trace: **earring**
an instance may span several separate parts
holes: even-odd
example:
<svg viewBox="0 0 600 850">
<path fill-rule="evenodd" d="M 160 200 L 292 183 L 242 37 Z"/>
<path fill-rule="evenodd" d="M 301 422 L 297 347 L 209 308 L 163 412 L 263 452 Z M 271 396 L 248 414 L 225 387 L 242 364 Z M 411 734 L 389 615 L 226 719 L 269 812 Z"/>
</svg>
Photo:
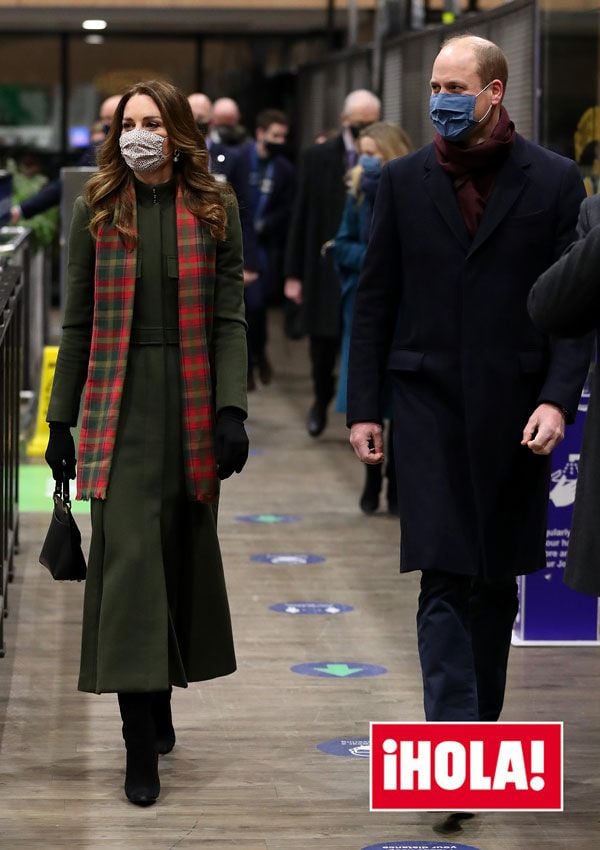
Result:
<svg viewBox="0 0 600 850">
<path fill-rule="evenodd" d="M 181 153 L 179 149 L 174 150 L 173 159 L 174 162 L 178 162 L 180 158 L 180 153 Z"/>
</svg>

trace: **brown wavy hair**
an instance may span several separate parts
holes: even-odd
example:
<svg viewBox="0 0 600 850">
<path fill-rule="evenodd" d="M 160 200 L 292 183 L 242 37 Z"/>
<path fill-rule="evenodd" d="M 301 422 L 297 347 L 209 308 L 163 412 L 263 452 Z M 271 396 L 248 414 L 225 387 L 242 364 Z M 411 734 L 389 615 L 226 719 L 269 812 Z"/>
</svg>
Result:
<svg viewBox="0 0 600 850">
<path fill-rule="evenodd" d="M 173 163 L 174 172 L 183 190 L 184 203 L 189 210 L 208 230 L 211 236 L 218 241 L 225 240 L 227 219 L 226 204 L 234 197 L 230 188 L 216 181 L 209 171 L 209 156 L 204 137 L 197 127 L 188 100 L 179 89 L 166 81 L 154 80 L 136 84 L 123 95 L 114 114 L 110 129 L 97 157 L 99 170 L 86 184 L 84 198 L 91 211 L 90 230 L 95 239 L 103 223 L 112 221 L 126 245 L 136 245 L 137 234 L 133 227 L 133 207 L 135 200 L 133 189 L 133 173 L 123 159 L 119 144 L 125 107 L 132 96 L 140 94 L 149 96 L 157 105 L 173 150 L 179 149 L 179 161 Z"/>
</svg>

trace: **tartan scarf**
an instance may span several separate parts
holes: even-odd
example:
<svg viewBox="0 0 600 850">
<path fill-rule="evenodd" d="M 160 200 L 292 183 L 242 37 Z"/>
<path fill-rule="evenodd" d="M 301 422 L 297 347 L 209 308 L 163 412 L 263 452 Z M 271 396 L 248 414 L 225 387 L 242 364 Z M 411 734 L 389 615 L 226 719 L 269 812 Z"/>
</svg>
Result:
<svg viewBox="0 0 600 850">
<path fill-rule="evenodd" d="M 113 221 L 100 227 L 96 244 L 95 289 L 92 337 L 80 440 L 77 479 L 77 499 L 105 499 L 109 488 L 110 469 L 118 429 L 119 415 L 127 364 L 136 285 L 137 247 L 128 250 L 114 224 L 119 208 L 117 199 Z M 216 502 L 218 498 L 218 482 L 214 446 L 214 410 L 207 339 L 212 325 L 212 295 L 215 277 L 215 249 L 194 216 L 185 206 L 182 188 L 178 184 L 176 199 L 176 222 L 179 270 L 178 297 L 185 472 L 188 494 L 195 501 Z M 137 212 L 134 187 L 130 185 L 124 190 L 133 200 L 134 225 L 137 230 Z"/>
</svg>

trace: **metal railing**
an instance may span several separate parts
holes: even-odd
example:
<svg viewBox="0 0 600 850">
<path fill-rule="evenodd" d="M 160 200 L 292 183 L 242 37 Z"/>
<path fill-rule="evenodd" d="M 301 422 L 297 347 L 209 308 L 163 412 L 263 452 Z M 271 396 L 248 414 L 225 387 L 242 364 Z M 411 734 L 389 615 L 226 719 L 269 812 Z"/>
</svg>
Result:
<svg viewBox="0 0 600 850">
<path fill-rule="evenodd" d="M 22 270 L 24 289 L 23 295 L 25 320 L 24 325 L 23 382 L 21 389 L 33 395 L 36 391 L 39 378 L 43 348 L 47 341 L 48 335 L 50 290 L 48 266 L 46 249 L 33 245 L 31 237 L 31 230 L 25 226 L 5 226 L 0 229 L 0 265 L 14 265 Z"/>
<path fill-rule="evenodd" d="M 2 600 L 0 619 L 0 658 L 5 655 L 4 636 L 4 619 L 8 612 L 8 586 L 14 575 L 14 557 L 18 547 L 19 519 L 18 505 L 19 501 L 19 420 L 24 348 L 23 342 L 24 320 L 24 298 L 25 286 L 23 270 L 15 266 L 6 266 L 0 273 L 0 467 L 1 475 L 0 498 L 0 589 Z"/>
</svg>

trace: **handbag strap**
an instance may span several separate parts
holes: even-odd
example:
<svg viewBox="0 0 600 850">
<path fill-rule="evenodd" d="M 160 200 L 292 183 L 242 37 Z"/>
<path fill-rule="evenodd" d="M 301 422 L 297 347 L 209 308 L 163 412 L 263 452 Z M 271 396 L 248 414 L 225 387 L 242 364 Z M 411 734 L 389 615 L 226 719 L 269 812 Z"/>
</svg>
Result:
<svg viewBox="0 0 600 850">
<path fill-rule="evenodd" d="M 55 483 L 54 497 L 60 498 L 64 503 L 65 507 L 70 508 L 71 503 L 70 496 L 70 492 L 69 479 L 65 469 L 63 469 L 62 475 L 60 481 L 56 480 Z M 63 459 L 63 465 L 65 465 L 65 461 Z"/>
</svg>

